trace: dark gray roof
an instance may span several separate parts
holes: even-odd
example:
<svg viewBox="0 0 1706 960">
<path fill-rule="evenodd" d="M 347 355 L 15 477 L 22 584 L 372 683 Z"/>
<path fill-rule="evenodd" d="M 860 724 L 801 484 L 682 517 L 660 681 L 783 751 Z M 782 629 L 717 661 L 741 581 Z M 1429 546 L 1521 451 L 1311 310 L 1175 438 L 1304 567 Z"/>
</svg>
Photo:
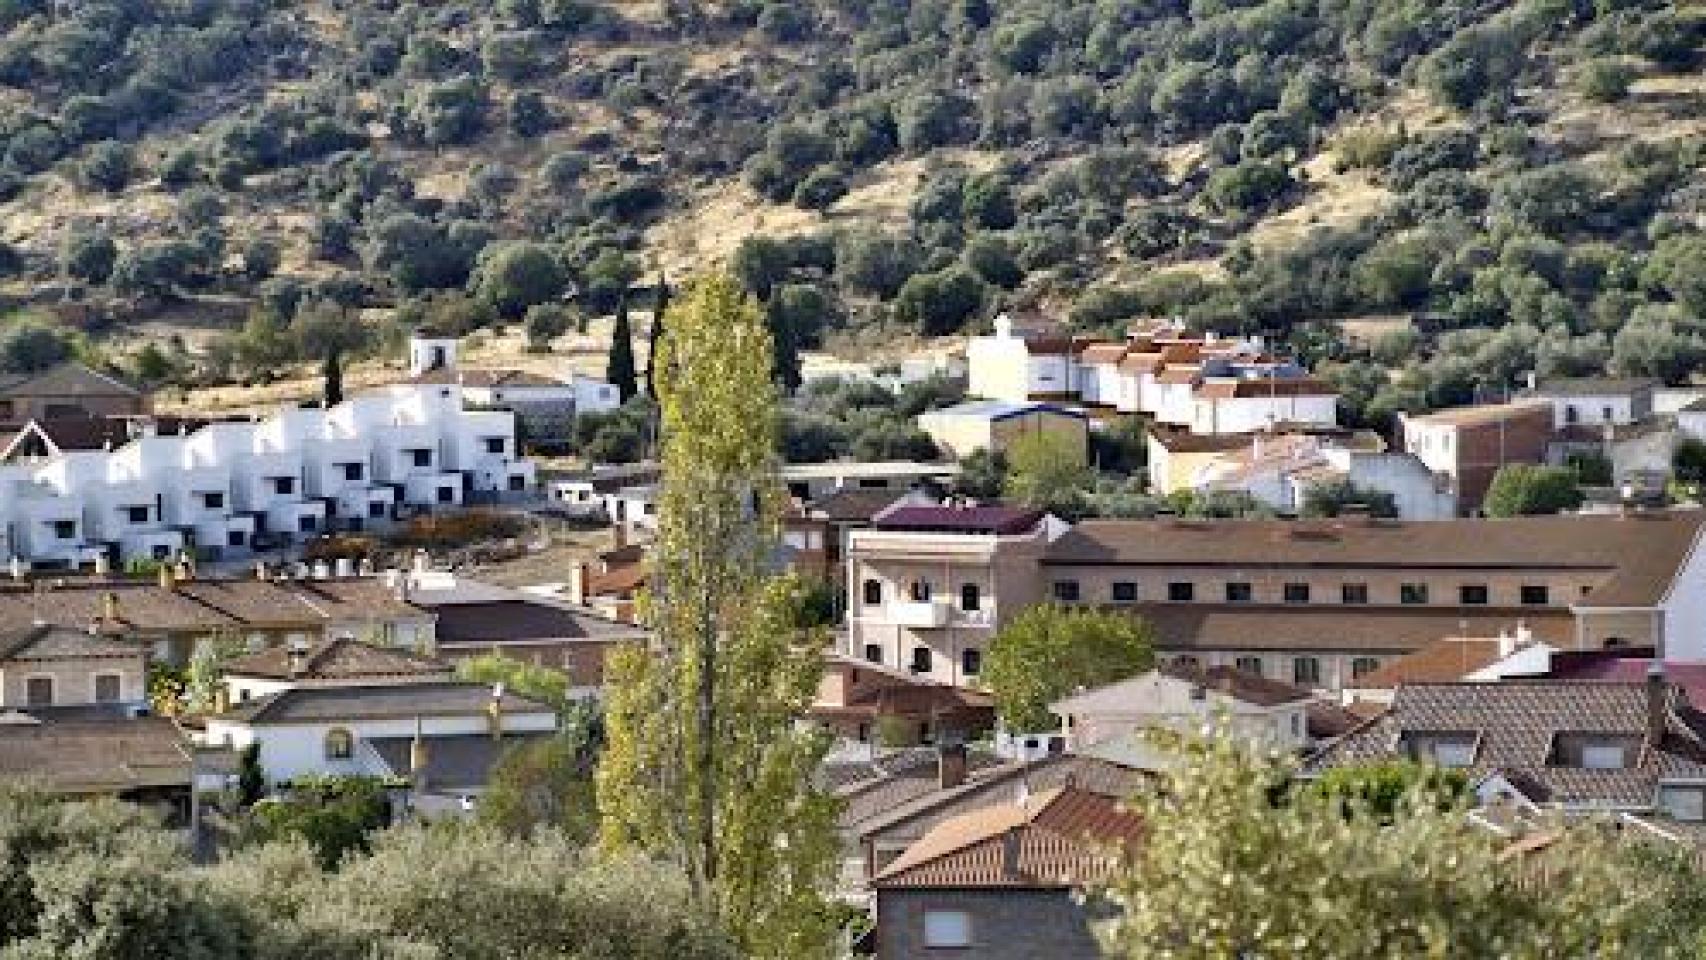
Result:
<svg viewBox="0 0 1706 960">
<path fill-rule="evenodd" d="M 546 741 L 555 734 L 548 733 L 512 733 L 498 739 L 483 735 L 424 737 L 427 757 L 427 792 L 483 788 L 488 782 L 492 768 L 507 753 L 524 745 Z M 393 776 L 407 778 L 412 775 L 411 762 L 412 737 L 371 738 L 365 741 L 379 756 Z"/>
<path fill-rule="evenodd" d="M 42 624 L 0 634 L 0 660 L 42 660 L 49 659 L 141 657 L 146 652 L 142 646 L 103 634 L 59 625 Z"/>
<path fill-rule="evenodd" d="M 450 682 L 328 688 L 299 688 L 282 691 L 244 703 L 215 718 L 249 724 L 304 724 L 386 719 L 405 719 L 421 716 L 453 716 L 484 715 L 494 690 L 485 684 Z M 551 706 L 506 692 L 501 703 L 505 713 L 552 713 Z"/>
<path fill-rule="evenodd" d="M 10 782 L 36 781 L 51 792 L 75 794 L 108 793 L 144 787 L 187 786 L 190 780 L 190 748 L 173 722 L 159 717 L 95 721 L 30 719 L 16 714 L 0 714 L 0 777 Z"/>
<path fill-rule="evenodd" d="M 1499 774 L 1537 802 L 1644 807 L 1654 804 L 1658 782 L 1663 778 L 1706 779 L 1706 744 L 1701 735 L 1703 718 L 1672 684 L 1663 689 L 1664 732 L 1656 741 L 1647 734 L 1649 695 L 1646 683 L 1544 680 L 1491 683 L 1443 683 L 1399 686 L 1390 710 L 1364 723 L 1312 758 L 1304 768 L 1305 775 L 1319 774 L 1331 768 L 1405 756 L 1405 734 L 1468 734 L 1476 738 L 1472 763 L 1467 769 L 1474 778 Z M 1620 769 L 1588 769 L 1559 762 L 1554 750 L 1559 736 L 1572 734 L 1609 735 L 1635 743 L 1633 762 Z"/>
<path fill-rule="evenodd" d="M 431 606 L 431 601 L 416 599 L 437 613 L 435 636 L 439 644 L 481 644 L 549 640 L 605 641 L 637 638 L 645 632 L 639 628 L 586 611 L 572 609 L 542 600 L 518 598 L 488 602 Z"/>
</svg>

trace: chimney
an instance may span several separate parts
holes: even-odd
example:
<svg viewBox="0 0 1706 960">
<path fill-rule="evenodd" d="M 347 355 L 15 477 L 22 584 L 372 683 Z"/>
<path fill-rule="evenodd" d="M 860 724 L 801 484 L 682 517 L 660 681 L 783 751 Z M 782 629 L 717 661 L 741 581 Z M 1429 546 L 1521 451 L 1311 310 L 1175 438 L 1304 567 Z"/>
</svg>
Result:
<svg viewBox="0 0 1706 960">
<path fill-rule="evenodd" d="M 109 557 L 103 552 L 96 555 L 94 562 L 94 572 L 96 576 L 104 578 L 110 575 L 111 571 L 111 562 Z"/>
<path fill-rule="evenodd" d="M 293 678 L 299 677 L 305 672 L 307 664 L 307 651 L 305 642 L 299 639 L 289 640 L 288 661 L 288 674 Z"/>
<path fill-rule="evenodd" d="M 570 565 L 568 573 L 569 577 L 567 586 L 568 598 L 569 603 L 579 606 L 586 604 L 588 587 L 591 577 L 591 571 L 590 564 L 578 560 Z"/>
<path fill-rule="evenodd" d="M 938 774 L 939 788 L 945 790 L 960 786 L 966 781 L 968 770 L 967 748 L 962 742 L 953 744 L 943 744 L 938 747 Z"/>
<path fill-rule="evenodd" d="M 1002 877 L 1007 880 L 1017 880 L 1021 878 L 1019 863 L 1023 828 L 1016 826 L 1006 831 L 1002 838 Z"/>
<path fill-rule="evenodd" d="M 120 618 L 120 603 L 118 593 L 109 591 L 103 595 L 101 620 L 110 624 L 116 624 Z"/>
<path fill-rule="evenodd" d="M 267 565 L 264 561 L 256 561 L 254 569 L 255 580 L 264 582 L 269 579 L 269 573 Z"/>
<path fill-rule="evenodd" d="M 9 559 L 9 572 L 12 579 L 16 581 L 21 581 L 25 579 L 27 575 L 27 570 L 21 558 L 14 555 Z"/>
<path fill-rule="evenodd" d="M 427 788 L 428 747 L 424 738 L 422 719 L 418 715 L 415 719 L 414 736 L 410 746 L 410 771 L 413 788 L 417 796 L 425 792 Z"/>
<path fill-rule="evenodd" d="M 627 535 L 628 531 L 624 522 L 618 521 L 613 525 L 612 534 L 612 550 L 621 550 L 627 546 Z"/>
<path fill-rule="evenodd" d="M 1649 747 L 1655 748 L 1661 742 L 1667 725 L 1668 703 L 1668 683 L 1663 662 L 1656 658 L 1649 667 L 1646 680 L 1647 694 L 1647 726 L 1646 733 Z"/>
<path fill-rule="evenodd" d="M 172 565 L 162 562 L 158 568 L 158 585 L 161 590 L 169 592 L 175 591 L 176 581 Z"/>
<path fill-rule="evenodd" d="M 505 688 L 503 683 L 499 682 L 493 686 L 490 699 L 487 708 L 487 716 L 489 732 L 492 740 L 497 741 L 502 739 L 502 702 Z"/>
</svg>

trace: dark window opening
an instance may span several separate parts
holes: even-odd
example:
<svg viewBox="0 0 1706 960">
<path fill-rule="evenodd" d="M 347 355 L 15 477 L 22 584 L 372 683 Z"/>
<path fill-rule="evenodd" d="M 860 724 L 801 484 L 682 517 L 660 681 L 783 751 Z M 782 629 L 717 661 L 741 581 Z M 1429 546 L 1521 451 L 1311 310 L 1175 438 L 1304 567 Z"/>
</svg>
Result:
<svg viewBox="0 0 1706 960">
<path fill-rule="evenodd" d="M 1486 605 L 1489 601 L 1489 588 L 1482 584 L 1467 584 L 1459 587 L 1460 604 L 1467 605 Z"/>
<path fill-rule="evenodd" d="M 1306 604 L 1310 602 L 1310 585 L 1306 583 L 1286 583 L 1283 589 L 1283 599 L 1286 604 Z"/>
<path fill-rule="evenodd" d="M 1400 585 L 1400 603 L 1408 605 L 1420 605 L 1429 603 L 1429 594 L 1428 585 L 1421 583 L 1405 583 Z"/>
<path fill-rule="evenodd" d="M 1052 589 L 1054 600 L 1064 603 L 1074 603 L 1080 600 L 1080 584 L 1074 580 L 1053 581 Z"/>
<path fill-rule="evenodd" d="M 1111 585 L 1111 597 L 1113 602 L 1119 604 L 1127 604 L 1136 603 L 1138 599 L 1138 587 L 1135 582 L 1117 581 Z"/>
<path fill-rule="evenodd" d="M 1520 590 L 1520 600 L 1523 605 L 1545 605 L 1549 603 L 1549 588 L 1544 585 L 1523 585 Z"/>
<path fill-rule="evenodd" d="M 1170 582 L 1167 589 L 1169 602 L 1191 602 L 1194 598 L 1194 584 L 1189 582 Z"/>
<path fill-rule="evenodd" d="M 882 585 L 880 581 L 875 579 L 866 579 L 863 585 L 863 602 L 868 605 L 878 605 L 882 603 Z"/>
<path fill-rule="evenodd" d="M 1369 603 L 1369 594 L 1368 585 L 1363 583 L 1347 583 L 1342 585 L 1341 592 L 1342 603 L 1349 605 L 1363 605 Z"/>
<path fill-rule="evenodd" d="M 1250 603 L 1253 599 L 1253 586 L 1246 582 L 1230 582 L 1225 585 L 1225 598 L 1227 603 Z"/>
</svg>

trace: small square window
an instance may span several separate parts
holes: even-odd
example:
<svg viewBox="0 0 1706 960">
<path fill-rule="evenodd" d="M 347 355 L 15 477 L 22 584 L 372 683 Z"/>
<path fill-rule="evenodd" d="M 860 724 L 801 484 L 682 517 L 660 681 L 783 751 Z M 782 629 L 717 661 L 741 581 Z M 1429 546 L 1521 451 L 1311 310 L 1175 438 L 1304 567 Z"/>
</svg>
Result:
<svg viewBox="0 0 1706 960">
<path fill-rule="evenodd" d="M 1400 603 L 1407 605 L 1426 605 L 1429 601 L 1429 594 L 1428 585 L 1424 583 L 1405 583 L 1400 585 Z"/>
<path fill-rule="evenodd" d="M 317 518 L 311 515 L 305 515 L 300 517 L 298 523 L 300 532 L 314 532 L 317 528 Z"/>
<path fill-rule="evenodd" d="M 100 674 L 95 677 L 95 702 L 100 703 L 115 703 L 121 699 L 122 678 L 116 674 Z"/>
<path fill-rule="evenodd" d="M 1352 660 L 1351 669 L 1353 678 L 1362 678 L 1378 669 L 1379 663 L 1378 659 L 1373 657 L 1357 657 Z"/>
<path fill-rule="evenodd" d="M 244 531 L 238 530 L 228 531 L 227 538 L 227 545 L 230 547 L 241 547 L 245 545 L 246 541 L 246 535 Z"/>
<path fill-rule="evenodd" d="M 1364 583 L 1346 583 L 1341 586 L 1341 599 L 1343 604 L 1352 605 L 1366 605 L 1369 601 L 1368 585 Z"/>
<path fill-rule="evenodd" d="M 1284 602 L 1288 604 L 1308 604 L 1310 600 L 1310 585 L 1306 583 L 1288 583 L 1284 586 L 1283 593 Z"/>
<path fill-rule="evenodd" d="M 437 503 L 444 504 L 454 503 L 455 493 L 453 488 L 449 487 L 438 487 L 436 493 Z"/>
<path fill-rule="evenodd" d="M 295 490 L 295 478 L 286 476 L 272 477 L 272 484 L 275 495 L 292 495 Z"/>
<path fill-rule="evenodd" d="M 148 506 L 132 506 L 126 508 L 126 517 L 130 523 L 145 523 L 149 520 L 150 510 Z"/>
<path fill-rule="evenodd" d="M 1225 585 L 1225 598 L 1227 603 L 1251 603 L 1253 598 L 1253 588 L 1251 584 L 1246 582 L 1230 582 Z"/>
<path fill-rule="evenodd" d="M 384 517 L 386 512 L 386 504 L 382 502 L 370 502 L 368 506 L 368 517 L 374 519 L 380 519 Z"/>
<path fill-rule="evenodd" d="M 1239 670 L 1258 676 L 1263 675 L 1263 662 L 1261 657 L 1255 656 L 1240 656 L 1235 659 L 1235 667 Z"/>
<path fill-rule="evenodd" d="M 864 656 L 867 661 L 880 664 L 883 661 L 882 648 L 880 644 L 869 643 L 864 646 Z"/>
<path fill-rule="evenodd" d="M 1523 605 L 1547 605 L 1549 601 L 1549 588 L 1544 585 L 1523 585 L 1520 590 L 1520 600 Z"/>
<path fill-rule="evenodd" d="M 1111 599 L 1114 604 L 1129 604 L 1136 603 L 1138 599 L 1138 586 L 1135 582 L 1123 581 L 1116 581 L 1111 584 Z"/>
<path fill-rule="evenodd" d="M 1170 582 L 1167 589 L 1168 601 L 1173 602 L 1190 602 L 1194 600 L 1194 584 L 1190 582 Z"/>
<path fill-rule="evenodd" d="M 1318 658 L 1312 657 L 1295 657 L 1293 661 L 1293 682 L 1302 686 L 1314 686 L 1320 682 L 1320 662 Z"/>
<path fill-rule="evenodd" d="M 50 677 L 31 677 L 26 680 L 26 705 L 35 707 L 50 706 L 54 704 L 54 680 Z"/>
<path fill-rule="evenodd" d="M 1460 603 L 1464 605 L 1486 605 L 1489 601 L 1489 588 L 1483 584 L 1466 584 L 1459 587 Z"/>
<path fill-rule="evenodd" d="M 1053 595 L 1056 600 L 1063 603 L 1074 603 L 1080 600 L 1080 587 L 1078 582 L 1074 580 L 1054 581 L 1053 586 Z"/>
<path fill-rule="evenodd" d="M 968 677 L 974 677 L 979 674 L 981 667 L 981 650 L 974 648 L 968 648 L 962 651 L 962 673 Z"/>
<path fill-rule="evenodd" d="M 963 911 L 927 910 L 924 915 L 924 947 L 929 948 L 969 948 L 972 944 L 970 915 Z"/>
<path fill-rule="evenodd" d="M 505 452 L 506 446 L 506 441 L 502 438 L 486 438 L 484 442 L 484 448 L 486 453 L 493 454 L 501 454 Z"/>
<path fill-rule="evenodd" d="M 916 647 L 912 652 L 911 672 L 919 674 L 926 674 L 932 671 L 933 665 L 932 651 L 926 647 Z"/>
<path fill-rule="evenodd" d="M 342 464 L 341 468 L 344 481 L 358 482 L 362 480 L 364 475 L 364 466 L 360 463 L 351 462 Z"/>
<path fill-rule="evenodd" d="M 51 525 L 56 538 L 61 540 L 74 539 L 77 534 L 77 526 L 76 521 L 66 520 L 53 521 Z"/>
<path fill-rule="evenodd" d="M 981 591 L 979 585 L 974 583 L 966 583 L 961 586 L 960 606 L 962 611 L 969 612 L 979 611 L 981 607 Z"/>
<path fill-rule="evenodd" d="M 508 490 L 516 492 L 525 490 L 526 484 L 526 477 L 518 475 L 508 477 Z"/>
<path fill-rule="evenodd" d="M 412 465 L 416 467 L 426 467 L 431 466 L 432 460 L 431 450 L 423 448 L 417 448 L 409 451 L 411 458 Z"/>
<path fill-rule="evenodd" d="M 203 494 L 203 505 L 205 509 L 214 510 L 222 509 L 225 504 L 225 495 L 221 492 L 208 492 Z"/>
</svg>

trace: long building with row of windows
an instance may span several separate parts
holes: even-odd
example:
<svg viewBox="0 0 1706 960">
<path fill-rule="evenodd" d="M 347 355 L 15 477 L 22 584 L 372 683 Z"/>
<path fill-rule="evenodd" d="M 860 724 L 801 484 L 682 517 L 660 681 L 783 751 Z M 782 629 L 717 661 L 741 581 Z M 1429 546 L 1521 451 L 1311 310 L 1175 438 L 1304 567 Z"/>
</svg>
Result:
<svg viewBox="0 0 1706 960">
<path fill-rule="evenodd" d="M 0 465 L 0 556 L 34 568 L 80 568 L 106 561 L 172 557 L 187 549 L 210 559 L 240 556 L 267 542 L 281 543 L 330 531 L 359 530 L 384 525 L 412 514 L 530 490 L 535 466 L 518 455 L 514 412 L 466 409 L 461 387 L 454 384 L 404 384 L 375 389 L 330 407 L 290 408 L 260 420 L 209 423 L 172 434 L 144 429 L 121 444 L 91 449 L 63 449 L 31 442 L 31 423 L 10 443 Z"/>
<path fill-rule="evenodd" d="M 1321 690 L 1339 690 L 1387 661 L 1449 636 L 1490 636 L 1522 630 L 1563 650 L 1652 647 L 1672 661 L 1706 661 L 1706 561 L 1698 548 L 1705 514 L 1698 511 L 1418 522 L 1358 518 L 1328 521 L 1090 520 L 1071 526 L 1041 513 L 1004 507 L 898 506 L 849 536 L 847 653 L 946 683 L 974 684 L 994 632 L 1031 605 L 1048 601 L 1127 610 L 1152 624 L 1163 657 L 1204 666 L 1228 665 Z"/>
</svg>

